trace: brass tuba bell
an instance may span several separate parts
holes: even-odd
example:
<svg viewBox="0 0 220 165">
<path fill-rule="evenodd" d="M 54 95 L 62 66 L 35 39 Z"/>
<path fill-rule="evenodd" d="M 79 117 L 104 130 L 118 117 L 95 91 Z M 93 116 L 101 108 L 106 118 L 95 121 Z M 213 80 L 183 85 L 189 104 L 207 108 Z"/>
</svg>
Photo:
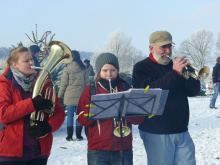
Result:
<svg viewBox="0 0 220 165">
<path fill-rule="evenodd" d="M 51 110 L 45 110 L 43 109 L 39 111 L 31 113 L 30 120 L 30 124 L 31 126 L 36 125 L 36 120 L 40 121 L 44 121 L 44 112 L 47 112 L 51 116 L 54 112 L 56 96 L 56 91 L 55 86 L 52 80 L 51 72 L 60 64 L 62 63 L 66 64 L 70 63 L 73 59 L 73 55 L 69 47 L 63 43 L 59 41 L 52 41 L 48 43 L 47 48 L 50 53 L 44 68 L 38 67 L 34 67 L 34 66 L 31 68 L 37 69 L 41 69 L 41 70 L 34 86 L 32 98 L 36 97 L 37 95 L 41 95 L 43 98 L 52 100 L 53 106 Z"/>
</svg>

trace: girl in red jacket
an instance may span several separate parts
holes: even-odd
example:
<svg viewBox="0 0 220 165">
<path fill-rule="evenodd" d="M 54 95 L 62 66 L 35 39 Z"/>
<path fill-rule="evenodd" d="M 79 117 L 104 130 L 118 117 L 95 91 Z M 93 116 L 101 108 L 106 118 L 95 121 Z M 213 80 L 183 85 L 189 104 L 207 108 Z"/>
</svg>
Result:
<svg viewBox="0 0 220 165">
<path fill-rule="evenodd" d="M 79 123 L 84 126 L 88 126 L 88 132 L 87 136 L 88 142 L 88 154 L 87 152 L 88 165 L 102 165 L 115 164 L 119 165 L 122 163 L 121 154 L 120 156 L 121 146 L 120 137 L 116 137 L 113 133 L 114 129 L 119 126 L 119 123 L 113 119 L 93 120 L 89 120 L 85 117 L 88 112 L 88 107 L 85 106 L 91 101 L 90 86 L 89 84 L 84 90 L 80 98 L 78 106 L 77 117 Z M 110 53 L 102 53 L 97 57 L 95 67 L 97 73 L 98 71 L 97 77 L 95 82 L 97 87 L 96 94 L 112 93 L 117 92 L 124 91 L 123 80 L 119 76 L 119 65 L 118 60 L 116 56 Z M 124 161 L 124 165 L 133 165 L 132 138 L 132 134 L 128 134 L 130 135 L 123 137 Z M 144 117 L 132 117 L 123 119 L 123 124 L 131 128 L 131 122 L 134 124 L 139 124 L 143 121 Z M 109 79 L 111 79 L 111 84 L 109 83 Z"/>
<path fill-rule="evenodd" d="M 52 132 L 53 132 L 60 128 L 64 120 L 65 115 L 58 98 L 56 101 L 55 112 L 49 119 L 48 114 L 45 114 L 45 121 L 38 121 L 36 126 L 30 126 L 30 115 L 32 112 L 44 109 L 49 109 L 53 106 L 51 100 L 44 99 L 39 95 L 32 99 L 32 93 L 36 78 L 35 71 L 31 68 L 34 64 L 31 54 L 28 48 L 24 47 L 20 47 L 11 50 L 8 58 L 5 63 L 5 71 L 0 77 L 0 165 L 46 165 L 50 152 L 52 144 Z"/>
</svg>

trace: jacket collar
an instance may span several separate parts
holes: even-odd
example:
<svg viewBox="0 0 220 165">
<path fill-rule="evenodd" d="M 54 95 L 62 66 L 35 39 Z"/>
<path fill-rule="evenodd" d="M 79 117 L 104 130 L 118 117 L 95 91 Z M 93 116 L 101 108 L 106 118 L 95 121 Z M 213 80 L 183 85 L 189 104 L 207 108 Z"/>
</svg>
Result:
<svg viewBox="0 0 220 165">
<path fill-rule="evenodd" d="M 13 74 L 12 73 L 10 68 L 6 69 L 6 70 L 3 74 L 5 78 L 9 81 L 13 80 L 12 79 Z"/>
<path fill-rule="evenodd" d="M 149 55 L 149 58 L 154 62 L 158 64 L 159 64 L 155 59 L 152 54 L 151 52 Z"/>
<path fill-rule="evenodd" d="M 11 84 L 11 86 L 20 91 L 21 91 L 22 88 L 21 87 L 15 80 L 13 76 L 12 72 L 10 68 L 6 69 L 4 73 L 2 75 L 4 78 L 3 82 L 4 81 L 9 81 Z"/>
</svg>

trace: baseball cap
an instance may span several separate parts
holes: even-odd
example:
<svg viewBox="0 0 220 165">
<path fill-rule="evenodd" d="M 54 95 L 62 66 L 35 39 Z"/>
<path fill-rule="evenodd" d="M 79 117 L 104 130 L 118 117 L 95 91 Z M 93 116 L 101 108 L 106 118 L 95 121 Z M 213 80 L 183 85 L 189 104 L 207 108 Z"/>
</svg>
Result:
<svg viewBox="0 0 220 165">
<path fill-rule="evenodd" d="M 152 33 L 149 38 L 149 43 L 151 44 L 155 43 L 159 46 L 167 45 L 168 44 L 174 44 L 172 41 L 172 36 L 169 32 L 165 31 L 157 31 L 153 33 Z"/>
</svg>

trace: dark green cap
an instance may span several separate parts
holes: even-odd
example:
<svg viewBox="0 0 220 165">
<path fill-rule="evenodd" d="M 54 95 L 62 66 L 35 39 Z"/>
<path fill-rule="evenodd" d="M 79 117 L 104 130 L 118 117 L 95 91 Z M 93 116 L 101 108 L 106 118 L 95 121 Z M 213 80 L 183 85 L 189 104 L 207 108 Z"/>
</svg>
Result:
<svg viewBox="0 0 220 165">
<path fill-rule="evenodd" d="M 114 54 L 110 53 L 101 53 L 97 58 L 95 64 L 95 69 L 98 74 L 99 72 L 104 65 L 107 64 L 114 64 L 115 66 L 118 70 L 119 72 L 119 64 L 118 59 Z"/>
</svg>

